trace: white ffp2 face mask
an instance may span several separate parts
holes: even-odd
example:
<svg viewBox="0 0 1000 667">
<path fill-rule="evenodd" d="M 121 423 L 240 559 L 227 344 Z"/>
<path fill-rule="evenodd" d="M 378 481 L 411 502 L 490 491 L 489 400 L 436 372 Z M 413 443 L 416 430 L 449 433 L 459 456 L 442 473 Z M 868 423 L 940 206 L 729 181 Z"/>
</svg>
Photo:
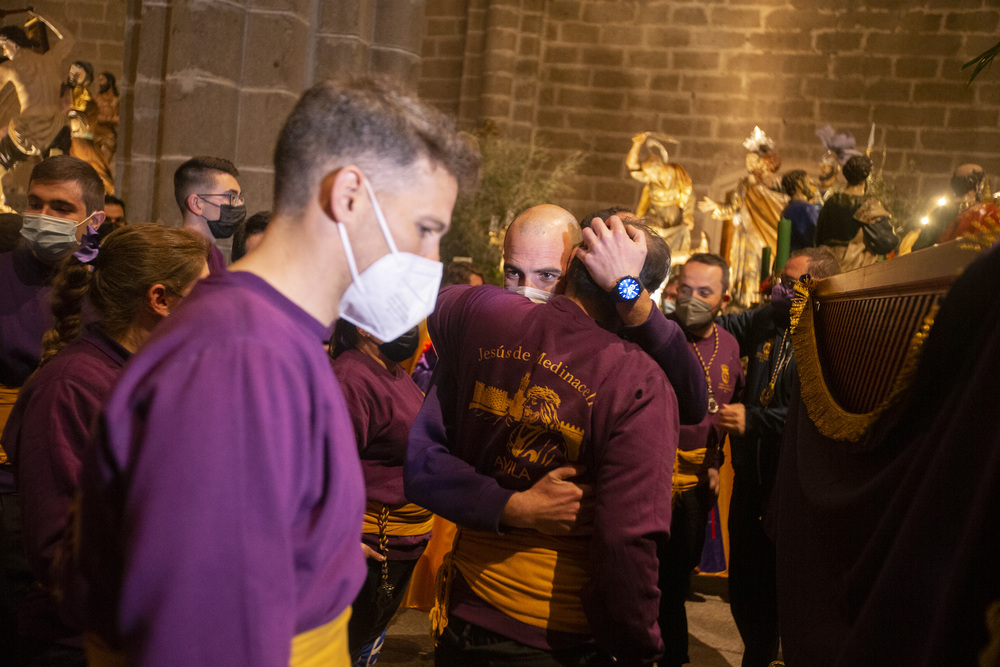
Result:
<svg viewBox="0 0 1000 667">
<path fill-rule="evenodd" d="M 342 240 L 352 280 L 340 301 L 340 316 L 383 341 L 393 341 L 411 329 L 433 312 L 443 272 L 443 264 L 414 254 L 398 251 L 380 206 L 368 181 L 364 178 L 363 183 L 371 199 L 375 216 L 391 251 L 378 259 L 362 273 L 358 272 L 356 260 L 344 225 L 338 222 L 338 230 Z"/>
<path fill-rule="evenodd" d="M 550 300 L 553 295 L 552 293 L 529 286 L 515 286 L 506 288 L 507 290 L 524 296 L 536 304 L 541 304 Z"/>
</svg>

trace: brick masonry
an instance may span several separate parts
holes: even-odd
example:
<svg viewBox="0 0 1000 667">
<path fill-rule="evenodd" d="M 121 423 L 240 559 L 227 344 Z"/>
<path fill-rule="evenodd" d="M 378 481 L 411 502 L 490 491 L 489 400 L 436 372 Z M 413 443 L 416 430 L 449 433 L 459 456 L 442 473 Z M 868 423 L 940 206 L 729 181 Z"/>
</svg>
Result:
<svg viewBox="0 0 1000 667">
<path fill-rule="evenodd" d="M 73 55 L 117 75 L 124 95 L 118 182 L 136 218 L 177 221 L 170 180 L 177 163 L 196 153 L 231 157 L 240 166 L 251 209 L 270 207 L 271 153 L 277 130 L 298 94 L 312 82 L 343 72 L 385 71 L 397 74 L 429 101 L 456 114 L 466 129 L 490 120 L 519 141 L 545 143 L 557 155 L 580 149 L 590 158 L 561 202 L 579 215 L 611 203 L 636 203 L 639 191 L 622 164 L 633 133 L 647 129 L 672 134 L 678 141 L 671 155 L 691 171 L 697 194 L 718 197 L 743 170 L 742 140 L 757 123 L 775 140 L 785 168 L 813 168 L 822 150 L 813 131 L 828 122 L 866 142 L 871 122 L 877 123 L 876 157 L 885 152 L 886 174 L 902 188 L 928 200 L 947 190 L 948 174 L 959 162 L 980 161 L 1000 184 L 1000 75 L 994 67 L 969 87 L 959 66 L 997 41 L 1000 15 L 996 0 L 903 0 L 875 5 L 852 0 L 359 0 L 37 0 L 37 9 L 67 25 L 78 38 Z"/>
<path fill-rule="evenodd" d="M 774 139 L 785 168 L 814 168 L 823 149 L 813 132 L 826 123 L 853 133 L 862 147 L 876 122 L 876 165 L 884 149 L 886 176 L 900 188 L 927 200 L 947 191 L 950 171 L 961 162 L 981 162 L 1000 188 L 1000 74 L 994 66 L 968 87 L 959 66 L 997 42 L 1000 11 L 995 0 L 903 0 L 893 3 L 863 3 L 856 0 L 615 0 L 441 0 L 427 5 L 420 92 L 428 100 L 457 114 L 466 129 L 490 120 L 518 139 L 545 143 L 558 154 L 580 149 L 590 158 L 562 203 L 579 216 L 612 203 L 636 204 L 640 188 L 629 177 L 623 161 L 633 134 L 646 129 L 670 134 L 678 140 L 671 157 L 691 171 L 697 195 L 719 197 L 743 170 L 743 140 L 757 123 Z"/>
</svg>

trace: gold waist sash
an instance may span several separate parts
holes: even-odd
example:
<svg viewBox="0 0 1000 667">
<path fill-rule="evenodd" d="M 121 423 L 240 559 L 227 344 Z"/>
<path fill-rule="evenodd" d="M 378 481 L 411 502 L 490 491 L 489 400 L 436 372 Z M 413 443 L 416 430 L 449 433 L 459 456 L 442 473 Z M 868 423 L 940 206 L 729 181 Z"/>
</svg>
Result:
<svg viewBox="0 0 1000 667">
<path fill-rule="evenodd" d="M 0 384 L 0 432 L 1 434 L 9 418 L 21 388 L 11 388 Z M 4 464 L 8 462 L 8 457 L 1 444 L 0 446 L 0 464 Z"/>
<path fill-rule="evenodd" d="M 392 536 L 408 536 L 423 535 L 432 531 L 433 515 L 430 511 L 411 503 L 398 506 L 388 506 L 388 513 L 386 521 L 384 534 Z M 384 505 L 375 501 L 368 501 L 363 521 L 363 534 L 382 534 L 379 528 L 380 516 Z"/>
<path fill-rule="evenodd" d="M 294 636 L 292 640 L 289 667 L 350 667 L 350 655 L 348 645 L 348 622 L 351 615 L 351 606 L 331 621 L 313 629 Z M 83 638 L 88 667 L 126 667 L 125 653 L 110 648 L 99 636 L 89 633 Z"/>
<path fill-rule="evenodd" d="M 581 634 L 591 632 L 579 598 L 581 589 L 589 579 L 589 539 L 585 537 L 554 537 L 532 532 L 514 532 L 504 536 L 462 529 L 459 534 L 451 559 L 474 593 L 507 615 L 523 623 L 536 627 Z"/>
<path fill-rule="evenodd" d="M 694 450 L 678 450 L 673 473 L 673 490 L 675 494 L 695 487 L 705 476 L 707 469 L 705 462 L 707 451 L 706 447 Z"/>
</svg>

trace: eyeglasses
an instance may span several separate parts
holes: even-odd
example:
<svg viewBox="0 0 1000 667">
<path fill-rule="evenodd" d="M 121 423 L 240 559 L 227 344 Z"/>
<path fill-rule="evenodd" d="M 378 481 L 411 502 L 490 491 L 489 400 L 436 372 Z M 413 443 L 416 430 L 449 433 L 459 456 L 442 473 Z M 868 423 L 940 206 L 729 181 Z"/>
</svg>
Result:
<svg viewBox="0 0 1000 667">
<path fill-rule="evenodd" d="M 206 194 L 197 194 L 195 195 L 201 198 L 212 197 L 226 197 L 229 201 L 229 205 L 234 206 L 240 205 L 244 203 L 244 196 L 240 193 L 208 193 Z"/>
</svg>

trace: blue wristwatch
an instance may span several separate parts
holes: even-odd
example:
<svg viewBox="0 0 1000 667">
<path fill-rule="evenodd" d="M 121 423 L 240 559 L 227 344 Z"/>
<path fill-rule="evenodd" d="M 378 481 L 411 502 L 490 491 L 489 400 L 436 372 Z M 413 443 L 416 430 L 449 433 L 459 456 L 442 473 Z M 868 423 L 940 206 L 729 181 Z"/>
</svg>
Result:
<svg viewBox="0 0 1000 667">
<path fill-rule="evenodd" d="M 617 281 L 612 292 L 615 299 L 618 302 L 632 303 L 639 297 L 643 290 L 643 286 L 638 279 L 632 276 L 625 276 Z"/>
</svg>

